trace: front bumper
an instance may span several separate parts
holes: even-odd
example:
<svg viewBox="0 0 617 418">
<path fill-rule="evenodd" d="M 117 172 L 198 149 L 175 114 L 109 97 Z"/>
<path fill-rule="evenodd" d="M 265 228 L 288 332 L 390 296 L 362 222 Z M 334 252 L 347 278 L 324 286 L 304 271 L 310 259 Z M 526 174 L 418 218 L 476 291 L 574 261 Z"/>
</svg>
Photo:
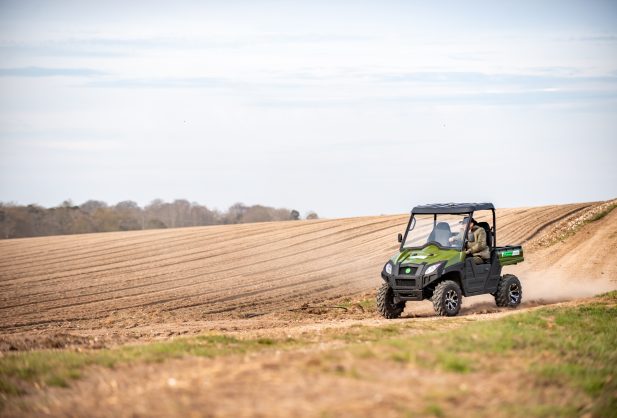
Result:
<svg viewBox="0 0 617 418">
<path fill-rule="evenodd" d="M 394 275 L 396 274 L 389 275 L 382 271 L 381 276 L 390 286 L 394 292 L 395 299 L 399 301 L 420 301 L 424 299 L 422 287 L 423 281 L 423 277 L 421 276 L 410 277 L 409 275 Z"/>
<path fill-rule="evenodd" d="M 438 268 L 435 272 L 428 276 L 422 275 L 428 265 L 420 264 L 421 265 L 399 266 L 393 266 L 393 274 L 387 274 L 383 269 L 381 275 L 382 279 L 388 283 L 393 290 L 396 301 L 420 301 L 425 299 L 425 294 L 424 289 L 426 285 L 434 281 L 441 273 L 442 267 Z M 401 272 L 407 270 L 408 266 L 414 274 L 401 274 Z"/>
</svg>

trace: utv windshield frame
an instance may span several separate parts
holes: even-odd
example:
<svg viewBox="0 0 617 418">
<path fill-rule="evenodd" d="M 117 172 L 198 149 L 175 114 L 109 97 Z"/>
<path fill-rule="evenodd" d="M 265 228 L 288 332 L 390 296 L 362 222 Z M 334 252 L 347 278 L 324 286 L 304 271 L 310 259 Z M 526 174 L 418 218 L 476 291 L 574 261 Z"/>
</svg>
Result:
<svg viewBox="0 0 617 418">
<path fill-rule="evenodd" d="M 464 240 L 457 245 L 459 246 L 444 246 L 436 241 L 428 241 L 421 245 L 415 246 L 405 246 L 409 233 L 415 229 L 417 225 L 417 221 L 411 230 L 412 222 L 416 219 L 416 215 L 424 215 L 422 216 L 432 215 L 434 228 L 437 223 L 437 215 L 448 215 L 461 216 L 461 220 L 463 220 L 465 215 L 471 217 L 471 213 L 423 213 L 420 214 L 412 213 L 408 222 L 407 227 L 400 246 L 400 251 L 414 249 L 421 249 L 431 245 L 433 245 L 445 250 L 450 250 L 461 251 L 465 243 Z M 462 236 L 466 237 L 469 229 L 469 221 L 465 226 L 464 235 Z"/>
<path fill-rule="evenodd" d="M 458 247 L 444 247 L 439 242 L 433 241 L 428 241 L 420 246 L 405 247 L 405 243 L 409 234 L 411 225 L 416 215 L 433 215 L 433 224 L 435 227 L 437 220 L 437 215 L 461 215 L 468 216 L 471 220 L 475 211 L 491 210 L 492 214 L 492 222 L 493 248 L 497 247 L 496 232 L 496 216 L 493 204 L 461 204 L 460 206 L 453 208 L 452 205 L 428 205 L 415 207 L 412 211 L 402 240 L 400 244 L 399 251 L 415 249 L 422 249 L 430 245 L 436 246 L 440 249 L 462 251 L 466 242 L 466 238 L 464 238 Z M 467 237 L 470 226 L 470 222 L 468 222 L 465 228 L 463 237 Z M 448 206 L 451 210 L 447 210 Z"/>
</svg>

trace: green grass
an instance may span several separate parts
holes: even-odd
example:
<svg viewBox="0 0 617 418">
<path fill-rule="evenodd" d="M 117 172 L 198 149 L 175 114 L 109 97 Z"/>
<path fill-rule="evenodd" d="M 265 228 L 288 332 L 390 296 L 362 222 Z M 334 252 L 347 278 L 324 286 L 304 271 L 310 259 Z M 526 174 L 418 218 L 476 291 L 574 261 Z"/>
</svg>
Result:
<svg viewBox="0 0 617 418">
<path fill-rule="evenodd" d="M 337 306 L 349 310 L 353 309 L 354 307 L 358 307 L 364 312 L 374 312 L 376 308 L 376 301 L 374 297 L 366 298 L 365 299 L 355 300 L 351 298 L 346 298 L 340 301 L 334 306 Z"/>
<path fill-rule="evenodd" d="M 375 310 L 376 306 L 376 301 L 374 297 L 372 297 L 372 298 L 360 300 L 357 304 L 363 308 L 365 312 L 371 312 Z"/>
<path fill-rule="evenodd" d="M 604 300 L 615 302 L 617 302 L 617 290 L 613 291 L 612 291 L 599 295 L 598 297 L 599 299 Z"/>
<path fill-rule="evenodd" d="M 438 404 L 432 403 L 426 407 L 424 411 L 428 416 L 432 416 L 440 418 L 445 416 L 445 415 L 442 409 Z"/>
<path fill-rule="evenodd" d="M 617 329 L 615 322 L 617 318 L 617 290 L 601 296 L 597 302 L 573 307 L 549 307 L 492 321 L 475 322 L 451 331 L 404 336 L 401 324 L 399 333 L 388 331 L 394 338 L 373 338 L 368 346 L 365 342 L 360 348 L 349 350 L 352 354 L 359 353 L 365 358 L 373 357 L 402 364 L 411 364 L 433 370 L 438 369 L 448 373 L 465 374 L 489 370 L 498 371 L 517 363 L 539 386 L 553 385 L 570 388 L 576 392 L 581 391 L 593 399 L 593 416 L 616 416 L 617 406 Z M 534 416 L 551 415 L 551 406 L 531 405 Z M 576 410 L 566 406 L 562 412 Z M 371 331 L 370 335 L 375 336 L 378 331 Z"/>
<path fill-rule="evenodd" d="M 606 209 L 602 210 L 604 211 L 599 212 L 589 219 L 588 222 L 594 222 L 599 220 L 603 218 L 608 215 L 611 211 L 617 207 L 617 203 L 609 205 Z"/>
<path fill-rule="evenodd" d="M 177 340 L 91 351 L 43 350 L 8 354 L 0 359 L 0 393 L 11 395 L 20 393 L 16 382 L 26 382 L 61 387 L 68 387 L 71 381 L 80 377 L 84 368 L 95 365 L 112 368 L 120 364 L 139 362 L 161 362 L 169 359 L 187 356 L 212 357 L 244 353 L 267 349 L 273 346 L 284 348 L 294 346 L 297 342 L 292 339 L 276 340 L 268 338 L 243 339 L 222 335 L 203 335 L 198 337 L 177 339 Z"/>
<path fill-rule="evenodd" d="M 394 321 L 384 326 L 353 326 L 348 328 L 327 330 L 317 335 L 310 334 L 292 339 L 257 338 L 244 339 L 223 335 L 204 335 L 161 342 L 98 350 L 73 351 L 67 350 L 43 350 L 5 354 L 0 359 L 0 394 L 19 396 L 28 385 L 68 387 L 73 380 L 81 377 L 92 366 L 113 367 L 140 362 L 158 362 L 187 356 L 214 357 L 277 349 L 292 349 L 324 341 L 341 341 L 347 344 L 342 348 L 321 352 L 315 363 L 316 370 L 331 371 L 340 378 L 371 379 L 361 368 L 362 362 L 382 362 L 391 368 L 413 366 L 443 373 L 450 373 L 473 380 L 476 373 L 499 372 L 513 365 L 526 374 L 532 384 L 540 388 L 549 386 L 568 389 L 565 393 L 579 393 L 592 399 L 591 411 L 594 416 L 614 416 L 617 409 L 617 337 L 617 290 L 600 296 L 590 303 L 576 306 L 548 307 L 489 321 L 467 322 L 450 330 L 449 323 L 465 321 L 460 318 L 443 318 L 438 321 Z M 510 415 L 518 415 L 524 410 L 526 416 L 576 415 L 580 413 L 576 401 L 566 405 L 529 404 Z M 350 356 L 359 361 L 350 368 L 335 367 L 343 356 Z M 434 402 L 424 411 L 428 415 L 439 416 L 446 413 Z"/>
</svg>

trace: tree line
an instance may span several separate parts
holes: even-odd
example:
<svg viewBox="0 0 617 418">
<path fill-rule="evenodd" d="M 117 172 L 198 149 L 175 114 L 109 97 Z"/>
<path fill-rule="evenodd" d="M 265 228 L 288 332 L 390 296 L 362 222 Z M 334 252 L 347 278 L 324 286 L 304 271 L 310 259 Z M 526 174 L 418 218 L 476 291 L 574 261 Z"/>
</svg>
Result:
<svg viewBox="0 0 617 418">
<path fill-rule="evenodd" d="M 70 199 L 55 207 L 47 208 L 35 204 L 21 205 L 0 202 L 0 239 L 72 234 L 184 227 L 274 221 L 300 220 L 300 213 L 296 210 L 258 205 L 248 206 L 241 203 L 234 204 L 226 211 L 220 211 L 183 199 L 166 202 L 159 198 L 142 208 L 135 201 L 123 201 L 113 205 L 97 200 L 89 200 L 80 205 L 74 205 Z M 318 219 L 316 212 L 310 212 L 304 218 L 309 219 Z"/>
</svg>

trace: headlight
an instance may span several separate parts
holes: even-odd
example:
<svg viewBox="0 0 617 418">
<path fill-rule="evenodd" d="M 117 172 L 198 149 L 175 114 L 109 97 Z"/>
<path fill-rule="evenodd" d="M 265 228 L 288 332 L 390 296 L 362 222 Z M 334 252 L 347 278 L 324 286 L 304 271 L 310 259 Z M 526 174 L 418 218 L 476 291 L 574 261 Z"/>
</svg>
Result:
<svg viewBox="0 0 617 418">
<path fill-rule="evenodd" d="M 428 267 L 424 273 L 425 276 L 434 273 L 442 263 L 437 263 Z"/>
<path fill-rule="evenodd" d="M 385 270 L 387 274 L 392 274 L 392 264 L 389 262 L 388 262 L 385 267 Z"/>
</svg>

